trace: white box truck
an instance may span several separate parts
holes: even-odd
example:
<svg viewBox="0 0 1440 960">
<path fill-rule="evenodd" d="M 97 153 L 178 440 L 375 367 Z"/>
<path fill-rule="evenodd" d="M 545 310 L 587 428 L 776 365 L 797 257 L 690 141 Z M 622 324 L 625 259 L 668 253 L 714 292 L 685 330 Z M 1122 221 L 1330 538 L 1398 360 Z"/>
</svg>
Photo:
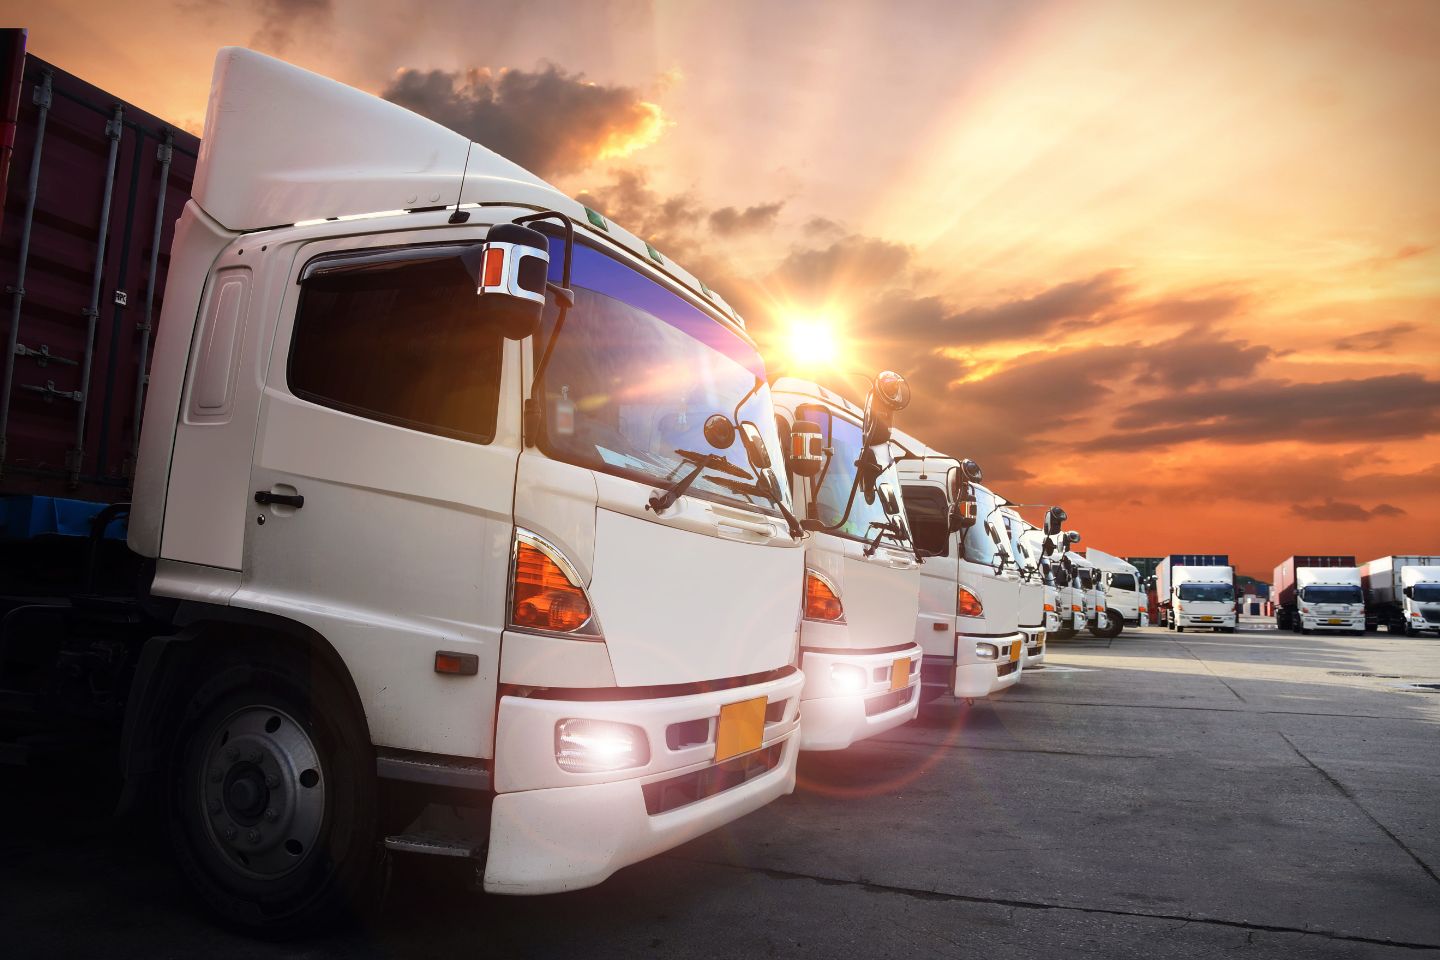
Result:
<svg viewBox="0 0 1440 960">
<path fill-rule="evenodd" d="M 890 416 L 908 403 L 909 387 L 899 375 L 886 371 L 874 379 L 863 409 L 815 382 L 788 377 L 777 378 L 772 388 L 794 501 L 805 535 L 805 589 L 800 641 L 805 684 L 801 693 L 801 750 L 838 750 L 914 719 L 919 707 L 923 649 L 913 639 L 920 592 L 920 565 L 899 498 L 899 484 L 890 448 Z M 722 417 L 715 426 L 723 431 L 729 421 Z"/>
<path fill-rule="evenodd" d="M 1016 684 L 1021 677 L 1026 636 L 1019 628 L 1020 576 L 1000 511 L 1003 501 L 980 483 L 981 469 L 971 460 L 960 460 L 933 449 L 912 436 L 897 430 L 892 437 L 900 452 L 896 458 L 906 513 L 922 560 L 920 606 L 914 629 L 915 640 L 924 650 L 923 679 L 926 698 L 948 695 L 969 700 L 987 696 Z"/>
<path fill-rule="evenodd" d="M 1367 610 L 1367 617 L 1393 633 L 1404 632 L 1408 637 L 1428 632 L 1440 632 L 1440 557 L 1411 555 L 1382 557 L 1364 564 L 1360 569 Z"/>
<path fill-rule="evenodd" d="M 1085 556 L 1097 569 L 1099 586 L 1103 594 L 1108 623 L 1103 635 L 1109 637 L 1119 636 L 1125 626 L 1142 627 L 1142 617 L 1146 602 L 1146 595 L 1140 588 L 1138 568 L 1123 559 L 1092 547 L 1085 550 Z"/>
<path fill-rule="evenodd" d="M 1274 569 L 1277 628 L 1304 634 L 1313 632 L 1364 633 L 1366 617 L 1361 572 L 1352 555 L 1297 555 L 1288 558 Z"/>
<path fill-rule="evenodd" d="M 228 922 L 272 935 L 290 932 L 337 912 L 368 883 L 380 848 L 471 858 L 489 892 L 536 895 L 580 888 L 743 815 L 794 789 L 802 679 L 797 663 L 805 550 L 791 508 L 764 362 L 737 315 L 705 285 L 640 239 L 482 146 L 399 107 L 247 49 L 219 52 L 194 188 L 175 233 L 149 383 L 132 502 L 92 512 L 92 565 L 80 588 L 5 600 L 2 675 L 12 693 L 58 714 L 114 720 L 129 798 L 161 812 L 190 887 Z M 377 804 L 378 780 L 417 785 L 416 803 L 388 827 Z M 703 427 L 721 415 L 744 442 L 716 445 Z M 106 575 L 117 550 L 139 571 L 138 586 Z M 105 537 L 128 510 L 128 552 Z"/>
<path fill-rule="evenodd" d="M 1210 629 L 1218 632 L 1235 633 L 1238 621 L 1233 569 L 1226 555 L 1168 555 L 1162 559 L 1156 570 L 1157 593 L 1162 617 L 1167 628 L 1182 633 L 1187 629 Z"/>
</svg>

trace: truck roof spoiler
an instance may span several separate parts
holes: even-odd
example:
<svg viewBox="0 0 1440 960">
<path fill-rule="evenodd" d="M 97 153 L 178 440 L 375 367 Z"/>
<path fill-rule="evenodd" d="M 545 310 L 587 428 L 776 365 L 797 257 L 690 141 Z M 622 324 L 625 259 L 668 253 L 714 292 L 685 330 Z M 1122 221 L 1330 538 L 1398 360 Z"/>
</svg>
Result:
<svg viewBox="0 0 1440 960">
<path fill-rule="evenodd" d="M 463 205 L 499 204 L 560 211 L 592 234 L 625 248 L 743 327 L 744 322 L 722 297 L 641 239 L 580 204 L 528 170 L 456 132 L 396 104 L 258 52 L 228 46 L 217 53 L 192 197 L 207 214 L 230 231 L 245 232 L 341 217 Z"/>
</svg>

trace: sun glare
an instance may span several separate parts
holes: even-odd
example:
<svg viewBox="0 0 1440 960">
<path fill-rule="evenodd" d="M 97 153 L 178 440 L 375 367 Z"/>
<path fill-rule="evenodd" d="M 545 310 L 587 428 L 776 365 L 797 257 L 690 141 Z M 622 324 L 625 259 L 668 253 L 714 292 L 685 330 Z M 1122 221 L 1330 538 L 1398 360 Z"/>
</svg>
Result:
<svg viewBox="0 0 1440 960">
<path fill-rule="evenodd" d="M 840 358 L 839 334 L 834 323 L 829 318 L 814 316 L 798 316 L 787 319 L 785 341 L 787 358 L 791 366 L 799 370 L 810 370 L 835 366 Z"/>
</svg>

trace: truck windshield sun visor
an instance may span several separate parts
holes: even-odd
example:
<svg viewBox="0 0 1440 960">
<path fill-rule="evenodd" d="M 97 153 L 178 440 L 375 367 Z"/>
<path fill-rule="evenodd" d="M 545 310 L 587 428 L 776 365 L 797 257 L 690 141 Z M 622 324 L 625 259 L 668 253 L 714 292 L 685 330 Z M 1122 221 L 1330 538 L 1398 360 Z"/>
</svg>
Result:
<svg viewBox="0 0 1440 960">
<path fill-rule="evenodd" d="M 698 464 L 685 451 L 728 463 L 730 470 L 718 470 L 711 461 L 689 481 L 682 493 L 705 499 L 744 506 L 782 518 L 788 510 L 788 488 L 778 482 L 771 491 L 754 470 L 745 444 L 715 451 L 704 435 L 704 424 L 717 413 L 737 420 L 750 426 L 773 463 L 783 458 L 763 362 L 755 346 L 738 332 L 658 281 L 583 241 L 575 244 L 570 289 L 575 305 L 566 310 L 550 296 L 537 340 L 547 344 L 543 368 L 539 362 L 527 432 L 548 456 L 591 469 L 670 489 Z M 563 280 L 556 247 L 562 238 L 551 236 L 551 281 Z"/>
</svg>

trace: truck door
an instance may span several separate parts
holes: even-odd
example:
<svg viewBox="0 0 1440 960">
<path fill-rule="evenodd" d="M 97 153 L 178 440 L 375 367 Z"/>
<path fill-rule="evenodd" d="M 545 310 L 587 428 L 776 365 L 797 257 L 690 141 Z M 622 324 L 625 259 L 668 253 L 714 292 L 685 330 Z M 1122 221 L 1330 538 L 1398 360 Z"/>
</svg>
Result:
<svg viewBox="0 0 1440 960">
<path fill-rule="evenodd" d="M 294 259 L 266 375 L 254 452 L 242 586 L 233 603 L 275 613 L 310 626 L 333 645 L 352 672 L 376 745 L 483 758 L 491 753 L 501 628 L 504 620 L 520 417 L 520 347 L 483 322 L 476 308 L 475 284 L 458 259 L 461 246 L 399 247 L 395 236 L 306 245 Z M 436 651 L 475 656 L 476 673 L 467 677 L 436 673 Z"/>
</svg>

